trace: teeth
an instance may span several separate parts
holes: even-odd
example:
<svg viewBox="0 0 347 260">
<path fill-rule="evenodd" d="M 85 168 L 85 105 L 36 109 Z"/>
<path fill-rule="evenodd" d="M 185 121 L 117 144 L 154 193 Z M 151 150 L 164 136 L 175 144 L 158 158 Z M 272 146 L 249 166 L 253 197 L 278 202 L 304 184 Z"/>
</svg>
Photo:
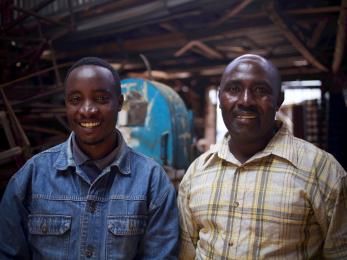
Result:
<svg viewBox="0 0 347 260">
<path fill-rule="evenodd" d="M 96 122 L 92 123 L 90 122 L 86 122 L 88 123 L 80 123 L 81 126 L 87 128 L 91 128 L 96 127 L 100 125 L 100 122 Z"/>
</svg>

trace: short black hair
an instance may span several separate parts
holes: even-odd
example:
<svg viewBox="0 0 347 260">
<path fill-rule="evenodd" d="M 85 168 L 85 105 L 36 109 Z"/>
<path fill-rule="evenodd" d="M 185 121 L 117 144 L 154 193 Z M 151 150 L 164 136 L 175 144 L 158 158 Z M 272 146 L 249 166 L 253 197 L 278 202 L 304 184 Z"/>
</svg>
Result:
<svg viewBox="0 0 347 260">
<path fill-rule="evenodd" d="M 121 95 L 121 87 L 120 78 L 118 73 L 108 62 L 103 59 L 96 57 L 84 57 L 79 60 L 72 65 L 67 72 L 65 79 L 65 85 L 66 83 L 68 78 L 72 71 L 78 67 L 86 65 L 94 65 L 102 67 L 108 69 L 111 73 L 114 79 L 114 83 L 116 88 L 116 91 L 117 95 Z"/>
</svg>

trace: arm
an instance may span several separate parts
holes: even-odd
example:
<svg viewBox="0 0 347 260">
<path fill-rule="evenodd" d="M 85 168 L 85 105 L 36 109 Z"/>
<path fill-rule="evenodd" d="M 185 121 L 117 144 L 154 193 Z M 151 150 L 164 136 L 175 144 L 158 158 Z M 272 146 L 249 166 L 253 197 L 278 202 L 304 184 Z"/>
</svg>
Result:
<svg viewBox="0 0 347 260">
<path fill-rule="evenodd" d="M 179 258 L 183 260 L 195 259 L 195 254 L 196 246 L 198 238 L 198 228 L 196 224 L 193 219 L 189 205 L 189 183 L 188 181 L 190 169 L 194 167 L 190 167 L 188 170 L 179 187 L 178 201 L 178 205 L 180 213 L 180 249 Z"/>
<path fill-rule="evenodd" d="M 330 222 L 328 225 L 327 235 L 326 236 L 323 250 L 323 254 L 326 259 L 347 259 L 347 176 L 345 176 L 340 179 L 327 202 L 327 215 Z"/>
<path fill-rule="evenodd" d="M 24 207 L 17 183 L 17 179 L 14 177 L 9 182 L 0 204 L 0 259 L 30 259 L 30 253 L 29 248 L 26 237 L 26 226 L 27 212 Z"/>
<path fill-rule="evenodd" d="M 178 211 L 176 201 L 176 192 L 165 172 L 160 167 L 158 176 L 159 178 L 153 181 L 151 189 L 151 199 L 149 207 L 149 215 L 146 232 L 143 237 L 140 247 L 138 259 L 177 259 L 178 251 L 179 229 L 179 222 Z"/>
</svg>

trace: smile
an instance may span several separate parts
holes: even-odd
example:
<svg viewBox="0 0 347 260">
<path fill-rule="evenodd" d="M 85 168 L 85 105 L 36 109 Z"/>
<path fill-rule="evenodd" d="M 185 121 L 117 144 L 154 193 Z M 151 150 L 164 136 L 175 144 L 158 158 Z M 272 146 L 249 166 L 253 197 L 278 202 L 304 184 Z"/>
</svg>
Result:
<svg viewBox="0 0 347 260">
<path fill-rule="evenodd" d="M 79 124 L 81 125 L 81 126 L 85 128 L 92 128 L 96 127 L 100 125 L 100 122 L 84 122 Z"/>
<path fill-rule="evenodd" d="M 256 117 L 256 115 L 238 115 L 237 118 L 242 119 L 255 119 Z"/>
</svg>

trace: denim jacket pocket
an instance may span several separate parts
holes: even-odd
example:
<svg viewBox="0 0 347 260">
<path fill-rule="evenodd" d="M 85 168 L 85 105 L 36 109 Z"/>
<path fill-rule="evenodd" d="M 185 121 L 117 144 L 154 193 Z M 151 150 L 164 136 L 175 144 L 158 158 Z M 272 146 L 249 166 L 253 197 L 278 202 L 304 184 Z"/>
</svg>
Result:
<svg viewBox="0 0 347 260">
<path fill-rule="evenodd" d="M 108 216 L 107 222 L 108 228 L 107 250 L 107 254 L 108 258 L 115 259 L 122 258 L 127 259 L 131 259 L 135 257 L 136 251 L 134 248 L 137 248 L 141 240 L 142 236 L 145 232 L 147 224 L 146 216 L 137 215 L 133 216 Z"/>
<path fill-rule="evenodd" d="M 71 216 L 59 215 L 29 215 L 28 226 L 30 237 L 29 239 L 32 245 L 33 251 L 33 256 L 35 259 L 35 255 L 45 258 L 56 259 L 68 259 L 68 254 L 70 234 L 71 224 Z M 61 250 L 56 250 L 56 245 L 60 246 Z"/>
</svg>

